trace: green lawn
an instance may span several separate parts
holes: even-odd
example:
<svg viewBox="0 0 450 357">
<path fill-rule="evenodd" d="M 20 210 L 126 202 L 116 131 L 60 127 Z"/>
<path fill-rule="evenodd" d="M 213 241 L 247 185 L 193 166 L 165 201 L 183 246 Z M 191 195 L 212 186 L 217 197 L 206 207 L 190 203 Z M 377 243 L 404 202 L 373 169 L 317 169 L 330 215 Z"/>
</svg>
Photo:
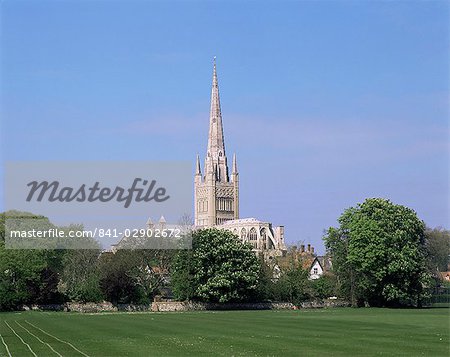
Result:
<svg viewBox="0 0 450 357">
<path fill-rule="evenodd" d="M 241 311 L 173 313 L 131 313 L 89 314 L 38 312 L 0 313 L 0 356 L 8 356 L 6 343 L 12 356 L 33 356 L 29 348 L 38 356 L 108 356 L 217 355 L 253 355 L 356 356 L 449 356 L 449 309 L 441 308 L 414 310 L 374 309 L 359 309 L 344 308 L 290 311 Z"/>
</svg>

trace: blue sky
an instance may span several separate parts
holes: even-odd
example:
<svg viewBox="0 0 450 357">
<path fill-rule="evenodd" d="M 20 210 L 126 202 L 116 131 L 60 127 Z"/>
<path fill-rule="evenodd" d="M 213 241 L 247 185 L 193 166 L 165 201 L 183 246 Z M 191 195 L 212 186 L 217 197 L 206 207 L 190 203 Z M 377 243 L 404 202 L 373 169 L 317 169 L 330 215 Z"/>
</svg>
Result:
<svg viewBox="0 0 450 357">
<path fill-rule="evenodd" d="M 212 65 L 212 57 L 217 55 L 217 61 L 227 154 L 237 153 L 241 184 L 241 216 L 258 218 L 286 225 L 287 242 L 309 241 L 321 251 L 322 230 L 334 224 L 344 209 L 370 197 L 384 197 L 413 208 L 428 225 L 449 227 L 449 174 L 449 2 L 287 1 L 260 2 L 252 1 L 113 1 L 6 1 L 1 2 L 1 98 L 2 160 L 192 160 L 198 152 L 203 158 L 206 150 Z"/>
</svg>

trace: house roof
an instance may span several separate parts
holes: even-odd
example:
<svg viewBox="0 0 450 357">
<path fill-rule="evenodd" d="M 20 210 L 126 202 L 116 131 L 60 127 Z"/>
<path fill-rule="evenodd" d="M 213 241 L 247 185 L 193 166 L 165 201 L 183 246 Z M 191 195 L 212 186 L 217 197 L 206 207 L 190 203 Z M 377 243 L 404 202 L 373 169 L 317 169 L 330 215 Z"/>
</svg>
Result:
<svg viewBox="0 0 450 357">
<path fill-rule="evenodd" d="M 331 261 L 329 257 L 327 256 L 316 256 L 312 262 L 311 263 L 309 269 L 312 269 L 313 266 L 316 261 L 318 262 L 323 271 L 327 271 L 331 270 Z"/>
<path fill-rule="evenodd" d="M 312 269 L 316 262 L 319 264 L 323 272 L 324 269 L 320 261 L 320 259 L 317 259 L 320 257 L 315 257 L 311 263 L 309 269 L 310 270 Z"/>
</svg>

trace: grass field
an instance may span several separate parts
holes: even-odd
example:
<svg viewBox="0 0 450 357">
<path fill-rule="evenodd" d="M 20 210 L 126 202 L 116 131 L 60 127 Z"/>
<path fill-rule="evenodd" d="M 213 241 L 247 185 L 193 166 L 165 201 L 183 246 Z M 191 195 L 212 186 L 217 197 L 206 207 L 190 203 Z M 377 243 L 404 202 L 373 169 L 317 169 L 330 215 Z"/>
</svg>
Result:
<svg viewBox="0 0 450 357">
<path fill-rule="evenodd" d="M 89 314 L 42 312 L 0 313 L 0 356 L 148 356 L 171 355 L 248 355 L 363 356 L 449 356 L 449 308 L 440 308 L 416 310 L 362 309 L 332 309 L 285 311 L 241 311 L 173 313 L 130 313 Z"/>
</svg>

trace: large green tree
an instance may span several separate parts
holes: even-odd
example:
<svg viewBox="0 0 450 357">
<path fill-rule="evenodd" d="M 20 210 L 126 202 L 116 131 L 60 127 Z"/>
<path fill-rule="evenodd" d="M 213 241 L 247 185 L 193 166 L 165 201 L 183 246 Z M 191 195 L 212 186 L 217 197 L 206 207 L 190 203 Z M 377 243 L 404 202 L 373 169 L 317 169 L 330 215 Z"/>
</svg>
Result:
<svg viewBox="0 0 450 357">
<path fill-rule="evenodd" d="M 55 228 L 46 217 L 35 215 L 31 213 L 15 211 L 9 211 L 0 214 L 0 310 L 9 310 L 16 309 L 25 304 L 42 304 L 60 302 L 62 296 L 57 292 L 57 287 L 59 276 L 62 266 L 61 261 L 64 253 L 62 251 L 38 249 L 33 250 L 25 249 L 6 249 L 8 248 L 5 242 L 5 225 L 7 219 L 14 220 L 15 229 L 22 230 L 26 230 L 35 228 Z M 9 241 L 10 244 L 18 242 Z"/>
<path fill-rule="evenodd" d="M 337 276 L 344 295 L 352 300 L 353 305 L 365 303 L 376 306 L 385 305 L 397 306 L 402 305 L 420 305 L 423 299 L 427 294 L 427 288 L 430 282 L 426 267 L 425 226 L 413 210 L 403 206 L 394 204 L 388 200 L 379 198 L 370 198 L 363 203 L 348 209 L 342 214 L 338 221 L 340 225 L 338 228 L 330 228 L 324 238 L 326 248 L 333 258 L 333 268 Z"/>
<path fill-rule="evenodd" d="M 238 237 L 228 231 L 211 228 L 195 231 L 192 237 L 192 250 L 183 250 L 179 252 L 174 261 L 172 272 L 172 285 L 175 296 L 180 299 L 190 299 L 214 302 L 231 302 L 252 300 L 257 293 L 260 270 L 259 262 L 250 245 L 241 242 Z"/>
<path fill-rule="evenodd" d="M 44 284 L 42 277 L 47 268 L 47 262 L 43 251 L 19 250 L 10 250 L 6 249 L 4 243 L 0 241 L 0 310 L 10 310 L 15 309 L 24 304 L 33 303 L 39 291 L 41 291 Z"/>
</svg>

